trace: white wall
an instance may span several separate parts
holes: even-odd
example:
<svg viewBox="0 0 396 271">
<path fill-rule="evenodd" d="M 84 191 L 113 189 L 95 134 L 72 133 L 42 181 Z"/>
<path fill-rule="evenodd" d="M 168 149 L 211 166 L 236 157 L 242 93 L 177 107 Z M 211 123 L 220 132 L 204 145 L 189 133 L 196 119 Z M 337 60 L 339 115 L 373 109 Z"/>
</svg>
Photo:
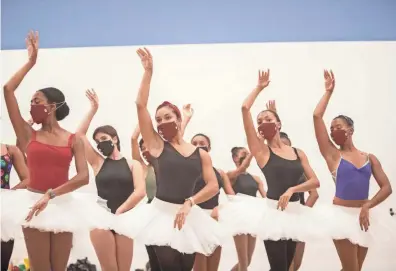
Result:
<svg viewBox="0 0 396 271">
<path fill-rule="evenodd" d="M 188 139 L 195 133 L 202 132 L 210 135 L 213 146 L 211 155 L 215 166 L 227 170 L 233 168 L 230 150 L 235 145 L 247 145 L 242 123 L 240 107 L 244 98 L 257 83 L 257 69 L 271 68 L 271 84 L 259 97 L 252 111 L 254 116 L 265 107 L 265 102 L 270 99 L 276 99 L 284 131 L 288 133 L 294 145 L 305 151 L 321 182 L 320 201 L 330 202 L 334 192 L 334 186 L 323 159 L 319 153 L 313 130 L 312 113 L 316 104 L 324 92 L 323 68 L 333 69 L 336 77 L 336 89 L 326 115 L 327 124 L 337 114 L 346 114 L 355 121 L 354 142 L 359 149 L 375 154 L 380 160 L 394 187 L 396 187 L 396 172 L 393 160 L 396 149 L 395 93 L 396 85 L 394 78 L 396 71 L 396 42 L 329 43 L 288 43 L 155 46 L 149 48 L 154 56 L 154 76 L 151 89 L 150 108 L 153 113 L 156 106 L 166 99 L 180 106 L 191 102 L 196 112 L 185 134 Z M 72 132 L 90 106 L 83 91 L 94 87 L 100 98 L 100 108 L 92 124 L 89 137 L 97 125 L 110 124 L 117 128 L 120 135 L 123 154 L 130 156 L 130 136 L 137 122 L 134 102 L 143 70 L 135 51 L 137 47 L 112 47 L 106 48 L 54 49 L 41 50 L 37 64 L 16 92 L 23 116 L 29 117 L 29 102 L 34 91 L 42 87 L 55 86 L 64 92 L 72 112 L 61 124 Z M 27 55 L 26 51 L 2 51 L 2 78 L 6 80 L 26 61 Z M 2 100 L 2 142 L 15 143 L 15 136 Z M 396 207 L 396 200 L 394 195 L 381 206 L 385 208 Z M 331 253 L 336 269 L 339 263 L 330 244 Z M 316 252 L 314 257 L 304 263 L 320 263 Z M 252 164 L 250 171 L 262 176 L 257 166 Z M 372 179 L 371 194 L 375 193 L 378 187 Z M 390 258 L 382 258 L 381 264 L 389 265 Z M 93 183 L 86 190 L 95 191 Z M 374 266 L 372 270 L 385 270 Z M 10 179 L 16 181 L 16 173 Z"/>
</svg>

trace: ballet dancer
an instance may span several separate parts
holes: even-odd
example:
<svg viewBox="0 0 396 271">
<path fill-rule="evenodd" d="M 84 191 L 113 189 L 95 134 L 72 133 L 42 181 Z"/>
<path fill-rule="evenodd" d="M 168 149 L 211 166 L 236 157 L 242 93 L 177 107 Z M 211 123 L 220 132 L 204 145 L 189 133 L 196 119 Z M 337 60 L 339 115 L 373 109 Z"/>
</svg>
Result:
<svg viewBox="0 0 396 271">
<path fill-rule="evenodd" d="M 156 181 L 155 170 L 150 162 L 151 158 L 150 154 L 142 137 L 139 141 L 140 131 L 139 125 L 137 125 L 133 133 L 131 138 L 132 156 L 133 159 L 139 161 L 141 164 L 143 169 L 143 173 L 145 177 L 146 189 L 146 194 L 148 199 L 147 203 L 151 203 L 155 196 L 156 192 Z M 146 266 L 148 270 L 155 271 L 161 271 L 153 246 L 145 245 L 149 260 Z"/>
<path fill-rule="evenodd" d="M 66 269 L 72 244 L 72 233 L 82 228 L 99 227 L 108 227 L 105 212 L 92 201 L 71 192 L 88 183 L 89 175 L 84 153 L 84 145 L 80 136 L 73 134 L 62 128 L 59 124 L 69 113 L 69 108 L 66 102 L 64 94 L 58 89 L 51 87 L 41 89 L 35 92 L 31 100 L 31 114 L 34 122 L 41 125 L 41 129 L 36 131 L 22 118 L 14 92 L 27 74 L 35 65 L 37 61 L 39 37 L 37 32 L 30 32 L 26 40 L 29 60 L 4 86 L 4 97 L 9 116 L 23 152 L 27 154 L 27 162 L 29 173 L 29 181 L 26 189 L 13 190 L 2 193 L 2 200 L 13 207 L 12 210 L 2 209 L 2 239 L 13 239 L 19 232 L 13 232 L 14 229 L 22 227 L 32 271 L 45 270 L 62 271 Z M 73 156 L 75 160 L 77 174 L 69 180 L 69 167 Z M 8 236 L 3 235 L 10 232 Z"/>
<path fill-rule="evenodd" d="M 218 270 L 219 265 L 221 256 L 221 247 L 217 247 L 215 251 L 209 256 L 197 253 L 195 258 L 194 267 L 194 271 L 213 271 Z M 219 198 L 220 192 L 213 197 L 205 202 L 199 204 L 197 205 L 207 212 L 213 219 L 218 220 L 218 212 Z M 209 153 L 211 150 L 211 142 L 210 138 L 206 134 L 198 133 L 192 137 L 191 144 Z M 235 195 L 231 185 L 230 181 L 228 177 L 224 171 L 220 169 L 213 168 L 217 178 L 219 188 L 224 188 L 227 194 Z M 190 104 L 186 104 L 188 105 L 183 106 L 183 119 L 182 130 L 184 134 L 185 128 L 191 119 L 194 111 Z M 205 182 L 203 178 L 199 178 L 199 179 L 195 186 L 194 193 L 198 193 L 201 189 L 205 187 Z"/>
<path fill-rule="evenodd" d="M 305 192 L 319 187 L 319 182 L 307 159 L 305 153 L 299 149 L 293 148 L 284 144 L 281 140 L 279 134 L 281 127 L 281 121 L 277 113 L 268 109 L 260 112 L 257 117 L 258 132 L 266 140 L 267 144 L 257 136 L 250 110 L 254 102 L 263 89 L 269 85 L 269 70 L 265 72 L 260 71 L 257 85 L 244 101 L 242 107 L 243 122 L 249 148 L 263 173 L 267 182 L 267 198 L 262 202 L 266 204 L 257 204 L 261 219 L 257 229 L 257 236 L 264 241 L 271 270 L 288 270 L 294 257 L 296 245 L 295 240 L 303 241 L 310 236 L 317 237 L 315 227 L 306 223 L 310 218 L 310 208 L 303 206 L 299 203 L 299 192 Z M 300 179 L 304 173 L 307 179 L 304 183 L 300 183 Z"/>
<path fill-rule="evenodd" d="M 353 141 L 354 129 L 354 123 L 352 119 L 343 115 L 339 115 L 332 120 L 330 128 L 330 137 L 338 147 L 333 144 L 329 137 L 323 117 L 335 86 L 335 78 L 333 72 L 324 70 L 325 92 L 318 104 L 313 115 L 315 132 L 320 151 L 334 179 L 336 188 L 333 204 L 329 210 L 324 210 L 329 217 L 329 222 L 334 228 L 334 233 L 337 238 L 334 243 L 344 271 L 354 271 L 361 270 L 370 244 L 373 240 L 378 241 L 394 240 L 396 224 L 386 213 L 380 213 L 378 209 L 372 209 L 388 198 L 391 193 L 392 189 L 388 178 L 376 156 L 359 150 L 355 146 Z M 369 199 L 369 191 L 370 179 L 372 174 L 380 188 L 373 198 Z"/>
<path fill-rule="evenodd" d="M 264 199 L 266 197 L 266 193 L 264 189 L 263 181 L 258 177 L 247 172 L 253 156 L 249 153 L 247 149 L 243 147 L 233 147 L 231 151 L 233 161 L 237 169 L 227 172 L 227 176 L 229 177 L 234 193 L 238 195 L 244 195 L 252 197 L 256 197 L 258 191 Z M 238 257 L 238 263 L 231 270 L 246 270 L 250 264 L 255 249 L 256 239 L 253 232 L 249 229 L 247 225 L 237 223 L 236 225 L 239 225 L 243 227 L 232 230 Z M 242 220 L 247 220 L 251 222 L 251 218 L 246 217 Z M 246 211 L 243 211 L 241 207 L 242 214 L 250 214 Z M 226 217 L 225 212 L 223 209 L 222 215 Z M 230 221 L 229 227 L 231 228 L 232 222 Z M 232 213 L 237 211 L 230 209 Z M 233 217 L 237 217 L 235 213 Z"/>
<path fill-rule="evenodd" d="M 305 249 L 305 243 L 303 242 L 297 241 L 295 253 L 292 263 L 288 271 L 296 271 L 300 269 Z M 309 207 L 313 207 L 319 197 L 319 195 L 316 189 L 308 191 L 309 195 L 308 200 L 305 200 L 305 193 L 300 191 L 299 195 L 300 199 L 300 203 Z M 291 141 L 287 133 L 283 132 L 279 132 L 280 138 L 283 143 L 288 146 L 292 146 Z M 267 104 L 267 109 L 272 111 L 278 113 L 276 106 L 275 100 L 270 100 Z M 303 174 L 300 180 L 300 184 L 301 183 L 305 182 L 306 178 Z"/>
<path fill-rule="evenodd" d="M 93 139 L 97 145 L 98 152 L 90 143 L 85 135 L 99 107 L 99 98 L 94 90 L 86 90 L 86 96 L 90 100 L 91 107 L 88 113 L 82 121 L 77 129 L 77 133 L 81 134 L 84 141 L 85 153 L 88 162 L 92 167 L 95 177 L 98 196 L 106 201 L 111 213 L 118 215 L 127 211 L 136 206 L 145 196 L 145 187 L 143 171 L 141 164 L 135 160 L 129 161 L 120 152 L 121 148 L 120 141 L 117 131 L 112 126 L 108 125 L 97 127 L 93 133 Z M 96 229 L 90 232 L 91 241 L 103 271 L 129 271 L 131 267 L 133 254 L 133 240 L 112 230 Z"/>
<path fill-rule="evenodd" d="M 1 144 L 1 189 L 21 189 L 26 188 L 28 180 L 28 170 L 25 163 L 24 157 L 22 153 L 18 147 L 11 145 Z M 6 242 L 1 241 L 1 271 L 7 271 L 12 254 L 14 245 L 14 240 L 10 240 Z M 10 185 L 10 177 L 11 171 L 13 166 L 14 166 L 20 181 L 18 184 L 11 188 Z M 2 208 L 11 208 L 5 206 Z"/>
<path fill-rule="evenodd" d="M 155 167 L 157 187 L 156 196 L 150 204 L 143 204 L 136 208 L 119 216 L 116 230 L 146 245 L 153 245 L 161 270 L 165 271 L 192 270 L 196 252 L 209 256 L 222 241 L 222 231 L 220 226 L 200 208 L 195 205 L 208 200 L 218 193 L 218 185 L 209 154 L 202 150 L 184 141 L 181 135 L 181 114 L 178 108 L 169 102 L 165 102 L 158 106 L 155 115 L 158 133 L 153 126 L 147 107 L 153 68 L 152 56 L 147 49 L 141 49 L 137 51 L 145 71 L 143 77 L 136 101 L 139 123 L 143 139 L 150 154 L 150 162 Z M 202 173 L 207 185 L 197 194 L 192 194 L 197 179 Z"/>
<path fill-rule="evenodd" d="M 132 158 L 140 162 L 143 168 L 144 173 L 146 182 L 146 190 L 148 201 L 147 203 L 151 203 L 155 196 L 156 192 L 156 181 L 154 168 L 150 162 L 150 154 L 142 137 L 139 141 L 140 131 L 139 125 L 137 125 L 133 134 L 131 138 L 132 154 Z M 150 261 L 146 264 L 146 268 L 148 268 L 152 271 L 160 270 L 159 264 L 153 246 L 146 246 L 146 250 Z M 194 112 L 191 107 L 191 103 L 183 106 L 183 118 L 181 126 L 181 133 L 183 137 L 184 131 L 190 120 Z"/>
</svg>

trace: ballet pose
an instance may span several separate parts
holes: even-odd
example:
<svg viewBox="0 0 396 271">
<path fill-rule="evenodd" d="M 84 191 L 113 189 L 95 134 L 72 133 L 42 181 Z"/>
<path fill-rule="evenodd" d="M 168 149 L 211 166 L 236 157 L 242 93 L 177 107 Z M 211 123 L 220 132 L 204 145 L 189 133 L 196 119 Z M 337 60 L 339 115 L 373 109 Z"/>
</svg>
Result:
<svg viewBox="0 0 396 271">
<path fill-rule="evenodd" d="M 216 249 L 210 256 L 206 256 L 198 253 L 195 258 L 194 271 L 214 271 L 218 270 L 219 265 L 221 256 L 221 247 L 217 247 Z M 218 220 L 218 212 L 219 198 L 220 192 L 213 197 L 205 202 L 198 204 L 198 206 L 205 210 L 213 219 Z M 211 142 L 210 138 L 206 134 L 198 133 L 192 137 L 191 144 L 209 153 L 211 149 Z M 230 181 L 224 171 L 220 169 L 213 168 L 217 178 L 219 188 L 224 188 L 227 194 L 234 194 Z M 190 104 L 183 106 L 183 121 L 186 124 L 181 127 L 186 127 L 192 116 L 193 109 L 192 109 Z M 195 186 L 194 193 L 198 193 L 202 189 L 205 187 L 205 181 L 201 176 Z"/>
<path fill-rule="evenodd" d="M 353 141 L 354 129 L 354 123 L 352 119 L 343 115 L 339 115 L 332 120 L 330 130 L 330 140 L 323 118 L 326 108 L 335 88 L 335 78 L 333 72 L 324 70 L 325 92 L 318 104 L 313 115 L 315 132 L 320 151 L 335 181 L 336 190 L 332 206 L 327 210 L 323 210 L 329 217 L 328 223 L 333 226 L 333 236 L 338 238 L 334 243 L 344 271 L 356 271 L 361 270 L 370 244 L 374 240 L 380 242 L 394 239 L 394 232 L 396 224 L 386 212 L 382 213 L 375 207 L 386 199 L 393 192 L 388 178 L 376 156 L 359 150 L 355 146 Z M 369 199 L 369 193 L 370 179 L 372 174 L 380 188 L 373 198 Z"/>
<path fill-rule="evenodd" d="M 119 216 L 116 230 L 122 232 L 135 240 L 140 240 L 144 245 L 153 245 L 161 270 L 165 271 L 192 270 L 196 253 L 207 255 L 212 254 L 217 246 L 222 242 L 222 232 L 220 226 L 200 208 L 195 205 L 208 200 L 218 193 L 218 185 L 209 154 L 203 150 L 184 141 L 181 134 L 181 114 L 178 108 L 169 102 L 165 102 L 158 106 L 155 115 L 158 133 L 153 126 L 147 107 L 153 68 L 152 56 L 147 49 L 139 49 L 137 52 L 145 69 L 136 102 L 140 129 L 145 144 L 150 154 L 150 163 L 155 167 L 157 187 L 156 196 L 150 204 L 143 204 L 136 208 Z M 196 182 L 201 173 L 206 183 L 205 187 L 195 195 L 193 191 Z"/>
<path fill-rule="evenodd" d="M 28 170 L 25 163 L 24 157 L 22 153 L 18 147 L 10 145 L 1 144 L 1 189 L 22 189 L 26 187 L 28 180 Z M 1 241 L 1 271 L 7 271 L 12 254 L 14 245 L 14 240 L 10 240 L 6 242 Z M 13 166 L 14 166 L 20 181 L 17 185 L 11 188 L 10 185 L 10 177 L 11 171 Z M 3 206 L 2 204 L 2 208 L 10 208 L 10 206 Z"/>
<path fill-rule="evenodd" d="M 266 197 L 266 193 L 264 189 L 263 182 L 260 178 L 247 172 L 253 156 L 249 153 L 247 149 L 243 147 L 234 147 L 231 151 L 233 160 L 237 169 L 227 172 L 227 175 L 231 182 L 234 193 L 238 195 L 246 195 L 252 197 L 256 197 L 258 191 L 264 199 Z M 250 264 L 254 251 L 256 243 L 256 238 L 253 234 L 255 232 L 246 232 L 242 229 L 234 231 L 234 240 L 238 257 L 238 263 L 231 270 L 246 270 Z"/>
<path fill-rule="evenodd" d="M 93 138 L 97 145 L 98 152 L 91 145 L 85 136 L 94 117 L 99 107 L 99 100 L 95 90 L 87 90 L 86 95 L 91 104 L 91 109 L 78 127 L 77 132 L 83 136 L 86 157 L 94 172 L 98 196 L 106 201 L 111 213 L 118 215 L 129 210 L 138 204 L 145 196 L 145 187 L 143 171 L 141 164 L 135 160 L 129 161 L 120 152 L 121 148 L 120 141 L 117 131 L 110 125 L 101 126 L 96 128 L 93 133 Z M 103 271 L 129 271 L 131 267 L 133 254 L 133 240 L 127 237 L 110 230 L 96 229 L 90 232 L 91 240 Z"/>
<path fill-rule="evenodd" d="M 29 175 L 29 182 L 27 182 L 27 189 L 12 190 L 2 193 L 2 200 L 10 206 L 13 206 L 12 210 L 2 209 L 2 239 L 12 239 L 21 232 L 14 229 L 22 227 L 32 271 L 45 270 L 62 271 L 66 269 L 72 244 L 72 233 L 80 229 L 95 227 L 107 227 L 106 217 L 102 208 L 96 206 L 91 199 L 82 197 L 71 192 L 88 183 L 89 175 L 84 153 L 84 144 L 80 136 L 71 133 L 60 126 L 59 121 L 63 120 L 69 113 L 69 108 L 66 102 L 64 94 L 59 90 L 52 87 L 41 89 L 35 92 L 31 100 L 31 114 L 34 122 L 42 126 L 37 132 L 22 118 L 14 92 L 27 74 L 35 66 L 37 58 L 39 38 L 38 33 L 30 32 L 26 40 L 29 60 L 4 86 L 4 97 L 9 116 L 23 152 L 26 152 Z M 69 180 L 69 167 L 73 156 L 75 160 L 77 174 Z"/>
<path fill-rule="evenodd" d="M 299 203 L 299 192 L 305 192 L 319 187 L 319 182 L 303 151 L 286 145 L 280 139 L 281 120 L 277 113 L 268 109 L 260 112 L 257 117 L 258 133 L 266 140 L 267 144 L 257 136 L 250 110 L 254 102 L 263 89 L 269 85 L 269 70 L 265 72 L 260 71 L 257 85 L 245 100 L 242 106 L 242 112 L 244 127 L 249 147 L 267 182 L 267 197 L 260 206 L 261 220 L 257 229 L 257 236 L 264 241 L 271 270 L 288 270 L 294 257 L 296 245 L 295 240 L 304 241 L 311 236 L 315 235 L 315 227 L 306 223 L 310 219 L 311 209 Z M 308 178 L 305 182 L 299 183 L 303 174 Z"/>
<path fill-rule="evenodd" d="M 290 267 L 288 271 L 295 271 L 299 270 L 301 266 L 305 248 L 305 243 L 298 241 L 296 245 L 296 249 L 294 258 Z M 309 196 L 307 200 L 305 200 L 305 193 L 300 191 L 299 195 L 300 199 L 300 203 L 309 207 L 313 207 L 319 197 L 319 195 L 316 189 L 314 189 L 309 191 Z M 287 133 L 283 132 L 279 132 L 280 138 L 283 143 L 288 146 L 292 146 L 291 141 Z M 267 109 L 272 111 L 278 113 L 276 106 L 275 100 L 270 100 L 267 104 Z M 306 181 L 305 175 L 302 175 L 300 181 L 301 184 Z"/>
</svg>

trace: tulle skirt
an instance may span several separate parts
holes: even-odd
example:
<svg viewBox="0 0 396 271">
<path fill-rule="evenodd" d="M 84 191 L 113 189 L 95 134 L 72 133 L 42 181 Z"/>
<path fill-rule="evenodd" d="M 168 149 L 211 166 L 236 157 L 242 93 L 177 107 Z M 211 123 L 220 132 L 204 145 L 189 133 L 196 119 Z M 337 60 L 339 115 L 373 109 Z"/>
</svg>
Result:
<svg viewBox="0 0 396 271">
<path fill-rule="evenodd" d="M 327 204 L 320 204 L 313 207 L 313 209 L 321 219 L 321 223 L 326 230 L 329 238 L 336 240 L 347 239 L 354 244 L 357 244 L 363 247 L 368 247 L 377 244 L 381 244 L 389 242 L 396 243 L 396 219 L 387 212 L 379 207 L 375 207 L 369 211 L 369 219 L 370 225 L 367 232 L 360 228 L 359 217 L 361 208 L 346 207 L 337 205 Z"/>
<path fill-rule="evenodd" d="M 22 233 L 21 227 L 28 227 L 49 232 L 73 232 L 97 229 L 111 229 L 115 216 L 109 212 L 103 199 L 99 204 L 97 196 L 86 193 L 73 192 L 51 199 L 46 207 L 38 216 L 34 216 L 29 222 L 25 220 L 31 208 L 38 200 L 42 198 L 43 194 L 32 192 L 28 190 L 6 190 L 2 189 L 0 194 L 1 200 L 1 237 L 2 241 L 6 241 L 20 237 Z"/>
<path fill-rule="evenodd" d="M 197 206 L 193 206 L 190 211 L 181 230 L 174 228 L 174 221 L 177 213 L 183 205 L 166 202 L 155 198 L 150 204 L 140 205 L 131 210 L 116 217 L 114 229 L 117 233 L 127 236 L 133 239 L 137 242 L 146 245 L 169 246 L 178 251 L 183 253 L 190 254 L 197 252 L 206 255 L 211 255 L 217 246 L 221 245 L 226 236 L 218 223 L 200 208 Z"/>
<path fill-rule="evenodd" d="M 283 211 L 277 209 L 278 201 L 265 198 L 260 198 L 237 194 L 229 197 L 229 201 L 219 208 L 219 220 L 222 225 L 230 231 L 233 236 L 243 234 L 249 234 L 263 240 L 271 240 L 275 241 L 285 239 L 290 239 L 301 242 L 316 240 L 326 237 L 325 232 L 318 224 L 320 218 L 310 208 L 300 204 L 300 202 L 289 202 L 287 208 Z"/>
</svg>

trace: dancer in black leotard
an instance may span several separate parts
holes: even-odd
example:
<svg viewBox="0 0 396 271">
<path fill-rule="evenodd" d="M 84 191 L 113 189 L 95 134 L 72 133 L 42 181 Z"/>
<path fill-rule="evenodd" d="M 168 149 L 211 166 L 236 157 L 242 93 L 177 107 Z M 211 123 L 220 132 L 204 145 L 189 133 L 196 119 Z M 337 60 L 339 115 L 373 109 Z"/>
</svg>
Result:
<svg viewBox="0 0 396 271">
<path fill-rule="evenodd" d="M 83 137 L 85 144 L 85 152 L 87 160 L 92 167 L 95 177 L 98 196 L 107 201 L 107 206 L 113 214 L 120 214 L 127 211 L 137 205 L 145 197 L 145 186 L 142 167 L 137 160 L 129 161 L 120 153 L 120 140 L 116 131 L 112 126 L 106 125 L 96 128 L 92 135 L 97 145 L 98 153 L 91 145 L 86 136 Z M 91 240 L 103 271 L 124 270 L 130 270 L 132 262 L 133 250 L 133 241 L 129 238 L 109 230 L 96 229 L 90 232 Z M 97 95 L 94 90 L 87 90 L 86 95 L 91 104 L 91 109 L 78 127 L 77 132 L 83 135 L 86 135 L 91 122 L 99 107 L 99 100 Z"/>
<path fill-rule="evenodd" d="M 258 130 L 260 134 L 268 143 L 266 144 L 258 138 L 251 114 L 250 109 L 259 94 L 269 83 L 269 71 L 265 72 L 260 72 L 257 86 L 246 99 L 242 106 L 242 113 L 245 131 L 249 147 L 258 164 L 266 178 L 268 188 L 265 208 L 260 205 L 262 214 L 262 221 L 257 233 L 259 238 L 264 240 L 265 247 L 267 252 L 268 259 L 272 270 L 288 270 L 294 256 L 296 243 L 290 239 L 302 241 L 315 233 L 315 228 L 311 225 L 307 225 L 306 220 L 310 213 L 310 208 L 306 208 L 299 203 L 299 197 L 298 192 L 305 192 L 313 189 L 319 187 L 319 183 L 314 172 L 311 167 L 304 152 L 298 149 L 287 146 L 280 139 L 279 133 L 281 128 L 281 122 L 279 116 L 274 112 L 269 110 L 265 110 L 259 113 L 257 120 Z M 303 173 L 308 178 L 304 183 L 300 184 L 300 180 Z M 298 215 L 287 215 L 289 213 L 297 212 Z M 287 212 L 285 216 L 281 211 Z"/>
<path fill-rule="evenodd" d="M 238 195 L 245 195 L 256 198 L 257 192 L 259 192 L 263 198 L 266 197 L 266 193 L 264 189 L 263 181 L 258 177 L 247 172 L 247 169 L 250 165 L 252 158 L 247 149 L 242 147 L 234 147 L 231 151 L 233 160 L 237 168 L 234 170 L 227 172 L 227 176 L 229 177 L 234 193 Z M 247 269 L 251 262 L 256 243 L 256 239 L 248 229 L 248 228 L 243 225 L 249 226 L 247 223 L 240 224 L 238 221 L 238 225 L 242 226 L 242 227 L 232 230 L 238 257 L 238 262 L 231 270 L 243 270 Z M 227 227 L 232 227 L 230 223 Z M 250 220 L 247 217 L 246 220 Z M 251 221 L 249 222 L 253 223 L 255 222 Z"/>
<path fill-rule="evenodd" d="M 218 270 L 219 265 L 221 256 L 221 247 L 218 247 L 212 255 L 206 256 L 201 254 L 197 254 L 195 258 L 194 271 L 214 271 Z M 218 209 L 220 192 L 213 197 L 207 201 L 202 203 L 198 204 L 198 206 L 205 210 L 214 219 L 218 220 Z M 192 137 L 191 144 L 208 152 L 212 151 L 211 150 L 211 142 L 210 138 L 206 134 L 198 133 Z M 222 170 L 214 168 L 215 173 L 217 178 L 219 187 L 222 188 L 227 192 L 225 193 L 234 195 L 232 187 L 227 175 Z M 194 112 L 189 103 L 183 107 L 183 120 L 182 129 L 183 133 Z M 196 193 L 205 187 L 205 181 L 201 177 L 196 184 L 194 191 Z"/>
<path fill-rule="evenodd" d="M 296 247 L 295 255 L 292 262 L 291 267 L 290 265 L 289 271 L 295 271 L 299 270 L 300 266 L 301 266 L 305 248 L 305 243 L 303 242 L 297 242 Z M 313 207 L 315 203 L 319 197 L 318 193 L 316 189 L 314 189 L 309 191 L 309 196 L 306 202 L 305 199 L 305 194 L 306 193 L 302 192 L 299 193 L 300 201 L 301 204 L 306 206 Z M 282 141 L 285 145 L 290 146 L 292 145 L 291 141 L 288 135 L 284 131 L 279 133 L 281 141 Z M 277 110 L 275 100 L 270 100 L 267 104 L 267 109 L 277 113 Z M 306 181 L 306 179 L 305 175 L 302 175 L 301 178 L 300 183 L 302 183 Z"/>
<path fill-rule="evenodd" d="M 201 209 L 194 205 L 207 201 L 218 193 L 218 185 L 209 154 L 202 150 L 184 141 L 181 134 L 181 114 L 177 107 L 168 102 L 164 102 L 157 108 L 155 116 L 158 134 L 153 126 L 147 107 L 153 68 L 152 57 L 147 49 L 140 49 L 137 51 L 145 70 L 136 102 L 140 129 L 145 143 L 151 156 L 151 162 L 155 168 L 157 187 L 156 196 L 150 204 L 144 204 L 120 216 L 116 225 L 116 230 L 146 245 L 154 245 L 157 258 L 162 271 L 186 271 L 192 269 L 196 252 L 210 255 L 221 242 L 222 234 L 221 227 Z M 205 187 L 199 192 L 194 194 L 194 188 L 197 180 L 201 173 L 206 183 Z"/>
</svg>

